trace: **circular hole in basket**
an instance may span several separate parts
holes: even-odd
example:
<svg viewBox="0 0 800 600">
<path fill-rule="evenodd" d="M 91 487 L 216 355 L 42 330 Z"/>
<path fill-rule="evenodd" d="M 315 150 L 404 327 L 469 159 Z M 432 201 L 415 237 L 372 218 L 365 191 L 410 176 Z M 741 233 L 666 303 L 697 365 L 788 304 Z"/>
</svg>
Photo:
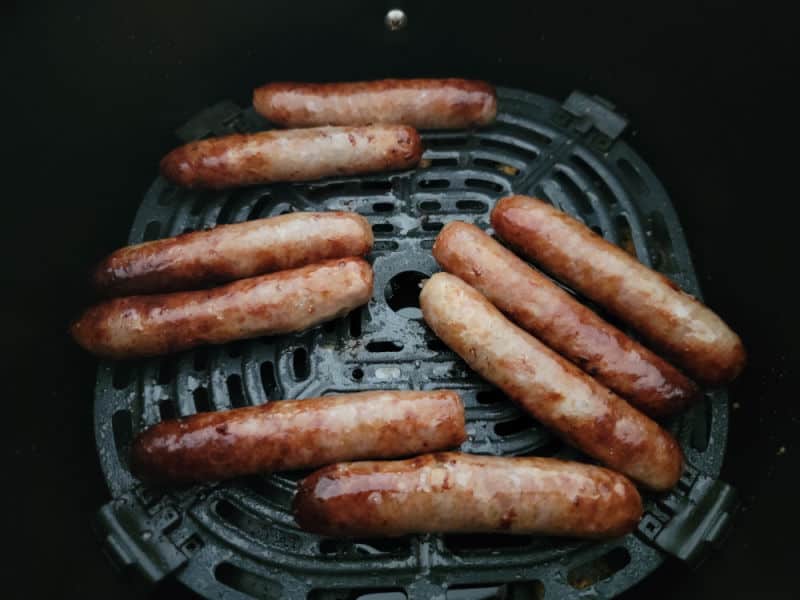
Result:
<svg viewBox="0 0 800 600">
<path fill-rule="evenodd" d="M 385 288 L 384 293 L 387 304 L 392 310 L 401 316 L 410 319 L 418 319 L 422 318 L 422 314 L 419 303 L 419 295 L 422 281 L 430 277 L 429 275 L 416 271 L 404 271 L 395 275 L 390 279 Z"/>
</svg>

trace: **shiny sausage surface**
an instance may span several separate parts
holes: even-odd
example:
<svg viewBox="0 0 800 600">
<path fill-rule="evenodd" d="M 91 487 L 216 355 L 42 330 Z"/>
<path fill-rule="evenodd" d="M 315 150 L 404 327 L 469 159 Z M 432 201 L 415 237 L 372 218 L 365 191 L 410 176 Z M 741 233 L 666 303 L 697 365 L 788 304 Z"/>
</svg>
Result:
<svg viewBox="0 0 800 600">
<path fill-rule="evenodd" d="M 465 360 L 471 368 L 498 387 L 546 426 L 552 429 L 571 445 L 648 487 L 657 490 L 668 490 L 678 481 L 682 470 L 683 455 L 675 439 L 656 423 L 526 332 L 512 323 L 479 292 L 455 276 L 438 272 L 426 282 L 420 296 L 420 304 L 425 320 L 442 340 Z"/>
<path fill-rule="evenodd" d="M 204 344 L 218 344 L 241 339 L 299 331 L 343 315 L 368 301 L 372 294 L 373 273 L 369 264 L 360 257 L 328 261 L 304 267 L 237 281 L 220 287 L 197 291 L 116 298 L 90 307 L 71 327 L 72 336 L 85 349 L 100 356 L 119 359 L 152 356 L 184 350 Z"/>
<path fill-rule="evenodd" d="M 184 482 L 218 480 L 249 474 L 316 467 L 340 461 L 374 458 L 400 457 L 458 446 L 466 439 L 463 404 L 454 391 L 370 391 L 366 392 L 299 400 L 273 401 L 263 405 L 195 415 L 160 423 L 139 434 L 132 444 L 131 463 L 134 474 L 147 482 Z"/>
<path fill-rule="evenodd" d="M 423 129 L 469 128 L 488 124 L 494 121 L 498 109 L 494 87 L 485 82 L 456 79 L 388 79 L 376 81 L 343 83 L 304 83 L 284 82 L 268 84 L 254 90 L 253 104 L 257 112 L 276 124 L 286 127 L 307 127 L 325 125 L 363 125 L 373 123 L 400 123 Z"/>
<path fill-rule="evenodd" d="M 492 226 L 500 237 L 517 248 L 543 268 L 630 325 L 698 380 L 711 384 L 722 384 L 732 380 L 740 373 L 746 361 L 746 354 L 740 338 L 711 310 L 681 289 L 669 279 L 643 265 L 623 250 L 607 241 L 580 222 L 540 200 L 522 196 L 512 196 L 498 201 L 491 215 Z"/>
<path fill-rule="evenodd" d="M 512 320 L 602 383 L 651 416 L 662 416 L 677 412 L 699 395 L 694 383 L 668 363 L 605 321 L 539 272 L 532 268 L 477 227 L 463 222 L 451 222 L 446 225 L 437 237 L 432 254 L 443 268 L 476 288 Z"/>
<path fill-rule="evenodd" d="M 370 251 L 373 241 L 372 229 L 366 219 L 351 212 L 299 212 L 246 222 L 219 226 L 211 230 L 188 233 L 174 237 L 151 241 L 119 249 L 104 259 L 94 270 L 92 277 L 95 288 L 104 295 L 129 295 L 194 289 L 271 272 L 296 268 L 329 259 L 366 255 Z"/>
<path fill-rule="evenodd" d="M 453 453 L 436 453 L 401 461 L 365 462 L 332 465 L 319 470 L 301 481 L 293 505 L 295 519 L 303 529 L 329 536 L 395 536 L 425 532 L 534 534 L 594 538 L 617 537 L 632 531 L 642 515 L 641 499 L 635 487 L 624 477 L 605 468 L 547 458 L 506 458 Z"/>
<path fill-rule="evenodd" d="M 337 175 L 351 175 L 411 168 L 419 162 L 422 152 L 422 144 L 418 133 L 413 128 L 401 125 L 376 125 L 363 127 L 332 127 L 239 134 L 191 142 L 170 152 L 161 160 L 161 173 L 170 181 L 183 187 L 220 189 L 239 186 L 277 182 L 309 181 Z"/>
</svg>

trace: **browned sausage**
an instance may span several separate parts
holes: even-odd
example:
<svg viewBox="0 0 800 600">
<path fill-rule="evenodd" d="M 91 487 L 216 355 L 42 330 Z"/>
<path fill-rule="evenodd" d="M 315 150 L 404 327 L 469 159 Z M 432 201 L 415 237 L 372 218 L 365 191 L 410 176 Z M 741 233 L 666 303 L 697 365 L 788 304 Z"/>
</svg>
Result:
<svg viewBox="0 0 800 600">
<path fill-rule="evenodd" d="M 268 84 L 254 90 L 253 104 L 257 112 L 276 124 L 286 127 L 307 127 L 325 125 L 363 125 L 373 123 L 401 123 L 421 129 L 439 129 L 468 128 L 490 124 L 495 118 L 498 109 L 494 87 L 485 82 L 459 79 L 388 79 L 379 81 L 325 84 L 284 82 Z"/>
<path fill-rule="evenodd" d="M 492 225 L 500 237 L 519 249 L 543 268 L 632 326 L 655 346 L 662 350 L 697 379 L 710 384 L 722 384 L 735 378 L 743 368 L 747 357 L 741 340 L 718 316 L 663 275 L 648 268 L 620 248 L 610 243 L 576 220 L 540 200 L 521 196 L 512 196 L 499 201 L 491 214 Z"/>
<path fill-rule="evenodd" d="M 697 397 L 697 387 L 674 367 L 606 322 L 546 277 L 532 268 L 477 227 L 463 222 L 451 222 L 442 229 L 433 248 L 433 255 L 443 268 L 476 288 L 511 319 L 614 391 L 648 414 L 661 416 L 673 413 L 685 407 L 690 400 Z"/>
<path fill-rule="evenodd" d="M 248 222 L 219 226 L 211 230 L 189 233 L 174 237 L 142 243 L 117 250 L 102 261 L 93 272 L 93 282 L 97 290 L 107 295 L 128 295 L 193 289 L 271 272 L 295 268 L 329 259 L 366 255 L 372 247 L 373 237 L 369 223 L 358 214 L 346 212 L 309 212 L 289 214 Z"/>
<path fill-rule="evenodd" d="M 119 359 L 151 356 L 184 350 L 204 344 L 218 344 L 241 339 L 299 331 L 338 317 L 367 302 L 372 295 L 373 273 L 370 265 L 359 257 L 329 261 L 304 267 L 237 281 L 221 287 L 198 291 L 117 298 L 90 307 L 71 327 L 72 336 L 85 349 L 100 356 Z"/>
<path fill-rule="evenodd" d="M 251 134 L 238 134 L 192 142 L 170 152 L 161 160 L 161 173 L 169 180 L 184 187 L 218 189 L 264 183 L 314 180 L 337 175 L 350 175 L 410 168 L 419 162 L 422 152 L 421 138 L 413 128 L 401 125 L 375 125 L 366 127 L 325 127 L 310 129 L 262 132 Z"/>
<path fill-rule="evenodd" d="M 269 402 L 264 405 L 203 414 L 162 422 L 145 431 L 134 440 L 131 452 L 131 466 L 135 475 L 148 482 L 186 482 L 224 479 L 248 474 L 315 467 L 339 461 L 373 458 L 399 457 L 458 446 L 466 439 L 463 405 L 454 391 L 371 391 L 310 399 Z"/>
<path fill-rule="evenodd" d="M 594 538 L 618 537 L 633 530 L 642 515 L 642 502 L 637 490 L 625 477 L 601 467 L 547 458 L 513 458 L 480 456 L 457 453 L 437 453 L 400 461 L 364 462 L 332 465 L 321 469 L 301 481 L 293 505 L 295 519 L 303 529 L 327 536 L 395 536 L 425 532 L 534 534 Z"/>
<path fill-rule="evenodd" d="M 438 272 L 426 282 L 420 296 L 420 304 L 425 320 L 442 340 L 465 360 L 471 368 L 496 385 L 546 426 L 552 428 L 569 443 L 618 471 L 655 490 L 668 490 L 678 481 L 682 470 L 682 453 L 674 438 L 653 421 L 508 320 L 476 290 L 455 276 Z"/>
</svg>

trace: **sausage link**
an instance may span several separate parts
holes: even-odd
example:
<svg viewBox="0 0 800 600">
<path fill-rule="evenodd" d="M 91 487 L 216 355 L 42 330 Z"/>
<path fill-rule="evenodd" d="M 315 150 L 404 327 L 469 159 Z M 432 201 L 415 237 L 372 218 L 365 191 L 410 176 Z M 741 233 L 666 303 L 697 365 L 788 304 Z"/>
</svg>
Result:
<svg viewBox="0 0 800 600">
<path fill-rule="evenodd" d="M 471 368 L 496 385 L 546 426 L 554 430 L 569 443 L 616 470 L 655 490 L 668 490 L 678 481 L 682 470 L 682 453 L 674 438 L 653 421 L 508 320 L 476 290 L 453 275 L 438 272 L 426 282 L 420 296 L 420 304 L 425 320 L 442 340 L 465 360 Z"/>
<path fill-rule="evenodd" d="M 398 457 L 458 446 L 466 439 L 463 408 L 459 395 L 452 391 L 372 391 L 367 392 L 300 400 L 277 401 L 258 406 L 201 414 L 157 424 L 139 435 L 133 442 L 131 453 L 132 470 L 140 478 L 149 482 L 185 482 L 219 480 L 248 474 L 315 467 L 339 461 L 372 458 Z"/>
<path fill-rule="evenodd" d="M 373 235 L 369 223 L 358 214 L 346 212 L 300 212 L 246 222 L 219 226 L 213 229 L 142 243 L 117 250 L 102 261 L 93 272 L 92 279 L 96 289 L 106 295 L 113 296 L 187 290 L 282 270 L 292 269 L 330 259 L 366 255 L 372 247 Z"/>
<path fill-rule="evenodd" d="M 517 248 L 546 270 L 632 326 L 656 347 L 662 350 L 692 376 L 708 384 L 721 384 L 731 381 L 740 373 L 746 361 L 746 354 L 740 338 L 712 311 L 664 276 L 646 267 L 620 248 L 610 243 L 576 220 L 540 200 L 521 196 L 513 196 L 499 200 L 491 215 L 492 226 L 500 237 Z"/>
<path fill-rule="evenodd" d="M 372 123 L 401 123 L 421 129 L 439 129 L 468 128 L 490 124 L 495 118 L 497 110 L 496 92 L 487 82 L 458 79 L 388 79 L 379 81 L 322 84 L 285 82 L 267 84 L 254 90 L 253 103 L 256 111 L 274 123 L 286 127 L 307 127 L 325 125 L 364 125 Z"/>
<path fill-rule="evenodd" d="M 539 272 L 532 268 L 477 227 L 463 222 L 451 222 L 438 234 L 432 253 L 443 268 L 476 288 L 512 320 L 647 414 L 661 416 L 678 412 L 699 395 L 694 383 L 665 361 L 605 321 Z"/>
<path fill-rule="evenodd" d="M 457 453 L 437 453 L 401 461 L 363 462 L 333 465 L 320 469 L 301 481 L 293 503 L 294 517 L 303 529 L 328 536 L 397 536 L 415 533 L 483 533 L 534 534 L 594 538 L 618 537 L 632 531 L 642 515 L 642 502 L 637 490 L 625 477 L 601 467 L 547 458 L 512 458 L 481 456 Z"/>
<path fill-rule="evenodd" d="M 350 175 L 410 168 L 419 162 L 422 152 L 422 144 L 418 133 L 413 128 L 401 125 L 376 125 L 365 127 L 325 127 L 310 129 L 262 132 L 251 134 L 238 134 L 192 142 L 170 152 L 161 160 L 161 173 L 175 184 L 190 188 L 205 188 L 218 189 L 255 184 L 314 180 L 337 175 Z"/>
<path fill-rule="evenodd" d="M 299 331 L 338 317 L 367 302 L 372 295 L 373 273 L 369 264 L 359 257 L 329 261 L 300 268 L 237 281 L 221 287 L 198 291 L 116 298 L 91 307 L 70 327 L 73 337 L 85 349 L 100 356 L 119 359 L 152 356 L 184 350 L 204 344 L 218 344 L 241 339 Z"/>
</svg>

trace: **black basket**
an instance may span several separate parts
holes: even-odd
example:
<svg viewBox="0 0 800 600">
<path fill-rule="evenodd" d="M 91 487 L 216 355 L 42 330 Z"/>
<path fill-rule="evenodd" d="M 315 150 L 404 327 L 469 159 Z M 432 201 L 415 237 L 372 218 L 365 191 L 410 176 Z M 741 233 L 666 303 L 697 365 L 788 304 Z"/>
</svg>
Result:
<svg viewBox="0 0 800 600">
<path fill-rule="evenodd" d="M 95 426 L 99 457 L 113 500 L 100 511 L 99 526 L 109 552 L 121 565 L 134 565 L 151 582 L 171 574 L 196 592 L 206 597 L 343 599 L 350 598 L 559 598 L 577 596 L 612 597 L 644 578 L 661 564 L 668 552 L 696 564 L 710 545 L 720 540 L 736 502 L 731 488 L 717 481 L 728 429 L 727 396 L 723 390 L 712 391 L 689 411 L 665 424 L 680 440 L 689 464 L 678 488 L 665 497 L 645 497 L 646 514 L 637 532 L 617 540 L 593 542 L 526 536 L 474 535 L 429 535 L 377 540 L 330 540 L 298 530 L 288 509 L 300 472 L 250 477 L 218 484 L 159 490 L 142 486 L 128 471 L 128 451 L 133 434 L 166 418 L 277 400 L 370 389 L 458 389 L 466 405 L 468 438 L 461 450 L 491 455 L 541 455 L 583 459 L 475 374 L 423 324 L 418 306 L 418 283 L 438 269 L 430 251 L 439 229 L 450 220 L 462 220 L 489 229 L 488 215 L 496 199 L 513 192 L 545 198 L 626 249 L 697 297 L 700 293 L 682 231 L 664 189 L 646 165 L 619 137 L 627 124 L 606 101 L 574 92 L 563 105 L 537 95 L 499 88 L 499 114 L 494 126 L 476 131 L 424 132 L 424 163 L 414 171 L 302 184 L 257 186 L 222 193 L 181 190 L 158 178 L 147 193 L 128 239 L 132 243 L 245 220 L 303 210 L 354 210 L 372 222 L 376 245 L 369 258 L 375 269 L 375 293 L 369 304 L 346 317 L 299 334 L 251 340 L 138 362 L 102 362 L 96 383 Z M 203 112 L 177 132 L 185 140 L 269 127 L 255 112 L 224 102 Z"/>
</svg>

